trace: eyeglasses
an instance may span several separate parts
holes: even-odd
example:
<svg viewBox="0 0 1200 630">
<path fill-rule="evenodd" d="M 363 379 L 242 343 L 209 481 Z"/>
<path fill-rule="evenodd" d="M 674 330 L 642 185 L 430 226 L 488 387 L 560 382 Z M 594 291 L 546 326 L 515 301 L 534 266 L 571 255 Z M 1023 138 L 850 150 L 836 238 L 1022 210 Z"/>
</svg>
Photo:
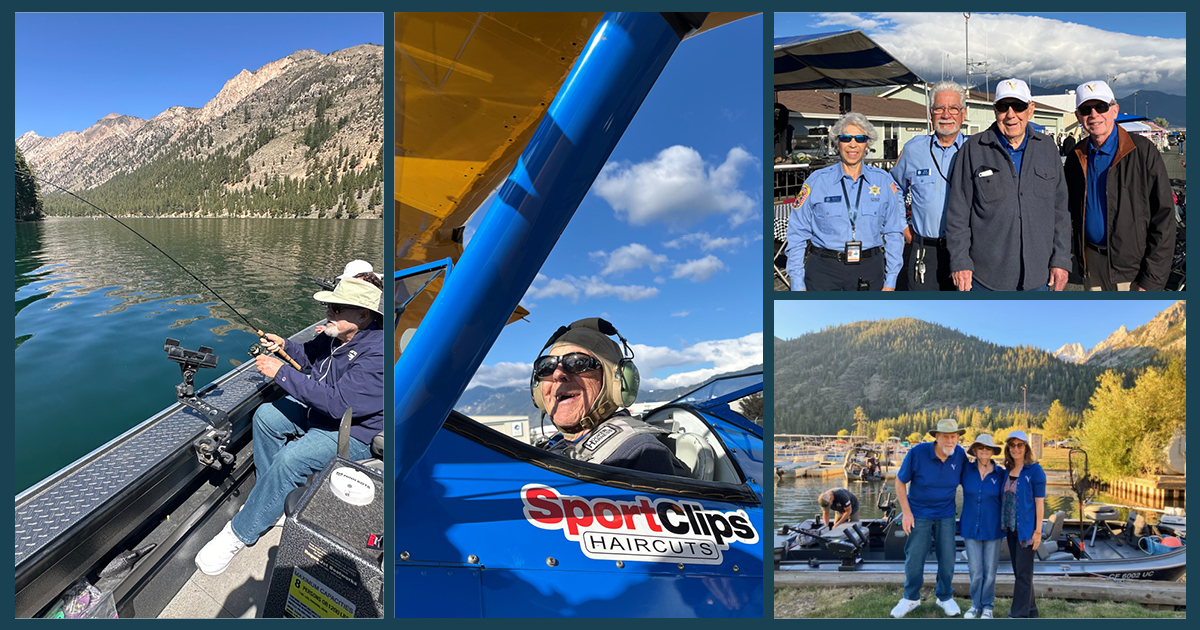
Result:
<svg viewBox="0 0 1200 630">
<path fill-rule="evenodd" d="M 335 314 L 339 314 L 346 310 L 361 310 L 357 307 L 343 304 L 325 303 L 321 303 L 328 310 Z"/>
<path fill-rule="evenodd" d="M 550 378 L 560 365 L 567 374 L 579 374 L 599 369 L 601 365 L 600 361 L 591 355 L 580 352 L 574 352 L 559 356 L 542 356 L 535 361 L 533 371 L 534 378 L 540 381 Z"/>
<path fill-rule="evenodd" d="M 1083 116 L 1087 116 L 1092 113 L 1093 109 L 1100 114 L 1104 114 L 1108 112 L 1110 108 L 1110 103 L 1099 103 L 1095 105 L 1082 105 L 1077 108 L 1078 113 Z"/>
<path fill-rule="evenodd" d="M 1003 101 L 993 104 L 994 110 L 998 113 L 1006 113 L 1010 107 L 1015 111 L 1019 113 L 1026 111 L 1029 106 L 1028 103 L 1020 101 Z"/>
<path fill-rule="evenodd" d="M 867 135 L 840 135 L 836 138 L 842 143 L 848 143 L 852 140 L 855 142 L 862 144 L 862 143 L 866 143 L 868 139 Z"/>
<path fill-rule="evenodd" d="M 948 111 L 952 114 L 956 114 L 960 113 L 964 109 L 960 106 L 937 106 L 935 107 L 931 107 L 931 111 L 936 114 L 941 114 Z"/>
</svg>

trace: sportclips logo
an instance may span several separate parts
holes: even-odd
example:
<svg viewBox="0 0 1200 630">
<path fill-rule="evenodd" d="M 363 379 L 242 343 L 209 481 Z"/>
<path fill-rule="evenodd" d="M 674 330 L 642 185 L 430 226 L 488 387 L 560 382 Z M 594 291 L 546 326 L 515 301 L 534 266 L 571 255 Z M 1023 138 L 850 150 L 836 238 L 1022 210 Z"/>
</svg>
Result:
<svg viewBox="0 0 1200 630">
<path fill-rule="evenodd" d="M 744 510 L 724 512 L 707 510 L 702 504 L 661 498 L 653 501 L 640 495 L 632 501 L 616 501 L 605 498 L 589 499 L 560 494 L 553 488 L 538 484 L 528 484 L 521 489 L 524 517 L 536 527 L 548 530 L 562 530 L 567 539 L 579 542 L 585 555 L 594 559 L 654 562 L 676 562 L 700 564 L 721 564 L 723 550 L 727 550 L 732 542 L 757 544 L 760 538 Z"/>
</svg>

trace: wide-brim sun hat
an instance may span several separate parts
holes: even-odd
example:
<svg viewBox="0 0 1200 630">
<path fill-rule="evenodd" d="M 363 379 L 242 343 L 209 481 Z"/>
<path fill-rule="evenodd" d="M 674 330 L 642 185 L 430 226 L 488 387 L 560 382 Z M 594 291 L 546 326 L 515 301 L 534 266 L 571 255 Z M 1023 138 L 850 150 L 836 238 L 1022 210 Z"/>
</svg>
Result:
<svg viewBox="0 0 1200 630">
<path fill-rule="evenodd" d="M 366 261 L 357 259 L 348 263 L 345 267 L 343 273 L 335 279 L 342 280 L 354 277 L 362 273 L 374 273 L 372 265 Z M 379 274 L 374 275 L 378 278 Z"/>
<path fill-rule="evenodd" d="M 992 449 L 995 455 L 1000 455 L 1002 451 L 1002 448 L 996 445 L 991 435 L 983 434 L 976 437 L 975 439 L 967 450 L 968 453 L 972 453 L 977 445 L 983 445 Z"/>
<path fill-rule="evenodd" d="M 966 433 L 966 429 L 959 429 L 955 419 L 943 419 L 938 421 L 936 428 L 932 429 L 927 434 L 935 438 L 938 433 L 956 433 L 961 436 Z"/>
<path fill-rule="evenodd" d="M 354 278 L 347 278 L 340 281 L 333 291 L 319 291 L 312 297 L 317 301 L 328 304 L 341 304 L 369 310 L 382 316 L 381 303 L 382 291 L 365 280 Z"/>
</svg>

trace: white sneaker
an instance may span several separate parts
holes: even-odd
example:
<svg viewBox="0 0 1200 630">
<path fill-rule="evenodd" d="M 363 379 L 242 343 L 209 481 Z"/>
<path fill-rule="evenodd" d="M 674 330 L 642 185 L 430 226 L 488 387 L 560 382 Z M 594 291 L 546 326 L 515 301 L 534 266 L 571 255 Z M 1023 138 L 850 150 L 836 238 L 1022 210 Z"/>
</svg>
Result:
<svg viewBox="0 0 1200 630">
<path fill-rule="evenodd" d="M 945 601 L 937 601 L 937 605 L 943 610 L 946 615 L 951 617 L 959 615 L 961 611 L 959 607 L 952 598 Z"/>
<path fill-rule="evenodd" d="M 891 611 L 891 616 L 898 619 L 903 617 L 913 610 L 920 606 L 920 600 L 908 600 L 902 598 L 896 606 Z"/>
<path fill-rule="evenodd" d="M 981 618 L 984 619 L 993 619 L 993 608 L 985 608 L 982 613 Z"/>
<path fill-rule="evenodd" d="M 218 575 L 224 572 L 235 555 L 246 546 L 233 532 L 229 521 L 220 532 L 202 548 L 195 558 L 195 563 L 198 569 L 208 575 Z"/>
<path fill-rule="evenodd" d="M 974 619 L 978 616 L 980 611 L 976 608 L 972 607 L 963 615 L 964 619 Z"/>
</svg>

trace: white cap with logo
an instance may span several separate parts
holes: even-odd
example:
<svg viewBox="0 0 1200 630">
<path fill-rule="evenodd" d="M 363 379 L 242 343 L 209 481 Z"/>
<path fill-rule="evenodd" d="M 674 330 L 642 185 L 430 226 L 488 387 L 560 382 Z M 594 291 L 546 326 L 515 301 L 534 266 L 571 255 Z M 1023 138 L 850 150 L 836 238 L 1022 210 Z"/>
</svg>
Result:
<svg viewBox="0 0 1200 630">
<path fill-rule="evenodd" d="M 998 82 L 995 94 L 994 103 L 995 103 L 1007 98 L 1013 98 L 1029 104 L 1032 98 L 1030 90 L 1027 84 L 1019 79 L 1013 78 Z"/>
<path fill-rule="evenodd" d="M 1115 102 L 1115 97 L 1109 86 L 1104 81 L 1092 81 L 1080 84 L 1076 90 L 1076 108 L 1088 101 L 1097 100 L 1107 103 Z"/>
</svg>

